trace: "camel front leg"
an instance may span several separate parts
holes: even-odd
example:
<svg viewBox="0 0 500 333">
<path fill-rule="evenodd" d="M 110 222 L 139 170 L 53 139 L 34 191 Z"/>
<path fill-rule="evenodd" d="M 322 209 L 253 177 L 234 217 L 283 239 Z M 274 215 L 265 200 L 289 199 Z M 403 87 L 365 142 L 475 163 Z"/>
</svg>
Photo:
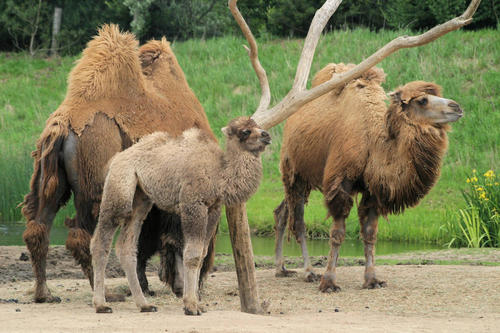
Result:
<svg viewBox="0 0 500 333">
<path fill-rule="evenodd" d="M 335 219 L 334 220 L 334 224 L 330 232 L 330 246 L 331 246 L 326 270 L 321 279 L 319 289 L 323 292 L 337 292 L 342 289 L 336 284 L 336 268 L 339 255 L 339 251 L 342 243 L 345 237 L 345 217 L 340 217 Z"/>
<path fill-rule="evenodd" d="M 375 246 L 377 238 L 378 224 L 378 217 L 375 200 L 368 193 L 364 193 L 358 210 L 358 214 L 361 226 L 361 232 L 364 244 L 365 259 L 366 261 L 365 266 L 364 281 L 363 288 L 372 289 L 379 288 L 387 286 L 386 281 L 377 280 L 375 270 Z"/>
</svg>

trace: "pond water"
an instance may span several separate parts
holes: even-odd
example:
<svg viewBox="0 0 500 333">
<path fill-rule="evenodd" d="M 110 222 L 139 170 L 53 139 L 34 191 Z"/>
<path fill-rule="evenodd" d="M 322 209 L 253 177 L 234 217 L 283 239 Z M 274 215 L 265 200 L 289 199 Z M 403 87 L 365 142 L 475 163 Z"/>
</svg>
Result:
<svg viewBox="0 0 500 333">
<path fill-rule="evenodd" d="M 412 243 L 406 243 L 387 241 L 378 241 L 376 248 L 377 255 L 389 254 L 439 248 L 439 246 L 434 244 Z M 24 245 L 22 238 L 22 234 L 25 228 L 24 223 L 9 223 L 7 224 L 0 224 L 0 246 L 11 245 Z M 252 239 L 253 250 L 255 255 L 261 255 L 274 256 L 274 237 L 259 237 L 253 236 Z M 341 248 L 340 256 L 364 256 L 362 240 L 345 240 Z M 329 244 L 328 240 L 308 240 L 308 246 L 309 254 L 312 256 L 328 255 L 329 249 Z M 50 243 L 53 245 L 64 245 L 67 235 L 67 228 L 63 226 L 51 228 Z M 232 253 L 231 242 L 228 234 L 219 234 L 217 238 L 216 249 L 216 253 Z M 292 238 L 288 243 L 285 239 L 284 246 L 284 256 L 301 256 L 300 246 Z"/>
</svg>

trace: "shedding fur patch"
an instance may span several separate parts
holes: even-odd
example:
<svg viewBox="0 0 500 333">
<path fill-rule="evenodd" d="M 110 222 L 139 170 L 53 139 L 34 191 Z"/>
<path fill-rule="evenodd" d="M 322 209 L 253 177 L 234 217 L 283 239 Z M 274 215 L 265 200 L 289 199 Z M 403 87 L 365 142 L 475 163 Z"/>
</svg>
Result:
<svg viewBox="0 0 500 333">
<path fill-rule="evenodd" d="M 314 77 L 312 81 L 312 87 L 317 86 L 331 79 L 334 75 L 346 72 L 350 70 L 356 66 L 355 64 L 346 64 L 342 63 L 336 64 L 331 62 L 318 72 Z M 384 82 L 386 75 L 383 69 L 376 67 L 372 67 L 363 73 L 358 77 L 346 84 L 347 85 L 359 80 L 369 82 L 374 82 L 380 84 Z M 336 89 L 338 92 L 344 88 L 342 87 Z"/>
</svg>

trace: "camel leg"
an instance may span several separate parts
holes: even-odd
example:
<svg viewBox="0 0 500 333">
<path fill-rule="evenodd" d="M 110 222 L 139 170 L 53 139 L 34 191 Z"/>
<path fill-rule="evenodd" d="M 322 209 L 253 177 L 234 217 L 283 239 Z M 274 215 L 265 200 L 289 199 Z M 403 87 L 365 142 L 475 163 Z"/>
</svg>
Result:
<svg viewBox="0 0 500 333">
<path fill-rule="evenodd" d="M 137 245 L 142 225 L 143 222 L 153 205 L 140 189 L 137 189 L 134 200 L 132 216 L 130 221 L 126 221 L 122 227 L 121 231 L 116 243 L 116 252 L 120 262 L 126 274 L 132 296 L 137 306 L 141 312 L 157 312 L 157 307 L 148 304 L 144 296 L 138 279 L 137 270 Z"/>
<path fill-rule="evenodd" d="M 378 217 L 375 199 L 368 194 L 370 193 L 364 193 L 362 200 L 358 209 L 358 213 L 364 245 L 365 259 L 366 261 L 363 288 L 372 289 L 384 287 L 387 285 L 385 281 L 377 280 L 375 272 L 375 246 L 378 228 Z"/>
<path fill-rule="evenodd" d="M 284 264 L 283 250 L 283 246 L 285 231 L 288 220 L 288 209 L 285 201 L 283 200 L 278 207 L 274 210 L 273 214 L 275 222 L 275 260 L 276 270 L 275 277 L 285 277 L 295 275 L 296 271 L 291 270 L 287 270 Z"/>
<path fill-rule="evenodd" d="M 336 269 L 340 248 L 345 238 L 345 221 L 353 205 L 353 201 L 350 195 L 352 184 L 347 181 L 343 181 L 340 189 L 334 190 L 337 192 L 327 204 L 329 212 L 334 217 L 334 223 L 330 232 L 330 249 L 328 261 L 325 273 L 322 275 L 319 289 L 323 292 L 336 292 L 340 291 L 340 287 L 336 283 Z M 332 196 L 327 193 L 326 192 L 325 197 L 328 198 Z"/>
<path fill-rule="evenodd" d="M 38 209 L 34 218 L 29 220 L 23 235 L 24 240 L 30 253 L 31 261 L 33 270 L 36 280 L 34 288 L 34 301 L 38 303 L 47 302 L 61 302 L 60 298 L 56 296 L 52 296 L 47 286 L 46 277 L 46 263 L 49 245 L 49 238 L 51 226 L 58 210 L 68 199 L 70 195 L 70 190 L 67 183 L 65 174 L 62 168 L 58 168 L 56 189 L 47 195 L 47 191 L 40 189 L 39 193 L 31 196 L 34 200 L 38 200 Z M 40 183 L 44 176 L 43 162 L 42 169 L 38 180 Z"/>
<path fill-rule="evenodd" d="M 192 204 L 190 205 L 182 205 L 181 212 L 181 218 L 183 229 L 185 243 L 183 253 L 184 288 L 183 293 L 184 311 L 186 315 L 201 315 L 202 310 L 198 304 L 198 297 L 199 277 L 203 260 L 203 253 L 206 247 L 205 242 L 207 232 L 208 220 L 208 211 L 206 206 L 199 204 Z"/>
<path fill-rule="evenodd" d="M 105 293 L 105 286 L 104 282 L 105 278 L 105 270 L 111 249 L 113 236 L 119 225 L 116 219 L 112 217 L 110 218 L 102 217 L 96 228 L 90 244 L 90 249 L 92 256 L 93 274 L 94 288 L 93 303 L 97 313 L 111 313 L 112 309 L 105 304 L 106 300 Z"/>
<path fill-rule="evenodd" d="M 310 192 L 310 188 L 306 181 L 301 179 L 299 175 L 295 175 L 292 184 L 284 176 L 285 196 L 285 209 L 287 209 L 288 224 L 290 229 L 295 236 L 296 240 L 300 245 L 304 264 L 304 280 L 307 282 L 312 282 L 318 280 L 319 276 L 314 271 L 309 258 L 306 240 L 304 213 L 304 207 Z M 281 253 L 280 257 L 282 258 L 282 244 L 279 249 Z M 280 276 L 286 276 L 286 272 L 284 274 Z M 284 267 L 282 263 L 279 264 Z"/>
</svg>

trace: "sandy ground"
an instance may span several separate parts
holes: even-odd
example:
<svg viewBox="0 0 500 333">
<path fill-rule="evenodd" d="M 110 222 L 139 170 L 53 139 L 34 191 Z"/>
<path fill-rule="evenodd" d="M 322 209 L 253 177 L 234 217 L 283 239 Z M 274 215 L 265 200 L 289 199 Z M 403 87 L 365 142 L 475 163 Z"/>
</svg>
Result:
<svg viewBox="0 0 500 333">
<path fill-rule="evenodd" d="M 340 293 L 322 294 L 317 289 L 318 283 L 304 283 L 299 277 L 275 279 L 273 270 L 258 268 L 257 273 L 260 299 L 270 302 L 268 315 L 251 315 L 240 312 L 236 275 L 234 271 L 217 271 L 209 275 L 201 300 L 209 312 L 198 317 L 185 317 L 182 310 L 182 300 L 176 298 L 156 277 L 154 264 L 150 267 L 148 276 L 157 296 L 148 298 L 151 303 L 159 307 L 159 313 L 139 313 L 131 298 L 127 297 L 126 302 L 113 304 L 114 314 L 95 314 L 91 305 L 92 293 L 88 283 L 62 247 L 50 248 L 48 269 L 49 285 L 53 293 L 61 298 L 63 302 L 56 304 L 34 304 L 27 292 L 33 284 L 30 263 L 21 254 L 27 250 L 23 247 L 0 247 L 0 332 L 201 332 L 364 332 L 500 332 L 500 266 L 465 265 L 461 266 L 419 265 L 378 266 L 379 277 L 388 280 L 388 288 L 373 290 L 361 290 L 363 266 L 344 266 L 338 268 L 338 282 L 342 289 Z M 498 262 L 499 251 L 495 250 L 482 256 L 477 254 L 468 254 L 481 262 Z M 119 291 L 126 289 L 126 281 L 123 277 L 107 278 L 107 285 Z M 113 259 L 108 271 L 108 276 L 120 276 L 121 272 Z M 426 253 L 430 260 L 443 260 L 443 255 Z M 407 260 L 408 255 L 402 255 L 403 260 Z"/>
</svg>

